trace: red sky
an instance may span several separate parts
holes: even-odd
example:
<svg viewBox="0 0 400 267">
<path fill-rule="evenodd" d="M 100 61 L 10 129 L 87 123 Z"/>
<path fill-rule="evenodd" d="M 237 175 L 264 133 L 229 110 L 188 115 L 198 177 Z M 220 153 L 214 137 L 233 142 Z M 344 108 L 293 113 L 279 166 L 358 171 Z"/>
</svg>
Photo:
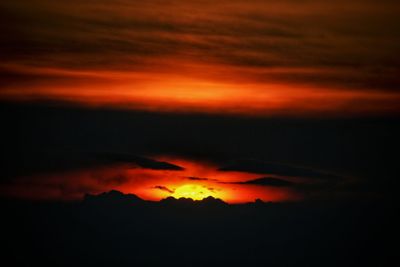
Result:
<svg viewBox="0 0 400 267">
<path fill-rule="evenodd" d="M 17 0 L 0 4 L 2 32 L 5 37 L 0 40 L 1 58 L 0 99 L 11 101 L 59 101 L 94 107 L 101 106 L 167 112 L 192 112 L 265 116 L 361 116 L 398 114 L 399 108 L 399 58 L 394 49 L 400 38 L 398 13 L 399 7 L 396 1 L 384 0 L 378 5 L 373 1 L 293 1 L 225 0 L 216 2 L 207 0 L 185 1 L 173 1 L 151 0 L 139 5 L 127 0 L 103 1 L 84 1 Z"/>
</svg>

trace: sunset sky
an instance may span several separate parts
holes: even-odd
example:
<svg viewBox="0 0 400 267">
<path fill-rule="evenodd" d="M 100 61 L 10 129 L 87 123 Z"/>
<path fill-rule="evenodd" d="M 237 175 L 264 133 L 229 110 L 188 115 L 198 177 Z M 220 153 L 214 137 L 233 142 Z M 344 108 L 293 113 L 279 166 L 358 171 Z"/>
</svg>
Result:
<svg viewBox="0 0 400 267">
<path fill-rule="evenodd" d="M 144 1 L 114 0 L 86 1 L 17 0 L 0 3 L 1 26 L 0 99 L 11 101 L 57 101 L 92 107 L 108 107 L 148 111 L 209 113 L 260 116 L 332 116 L 370 116 L 399 114 L 400 58 L 397 52 L 400 35 L 399 5 L 397 1 L 384 0 L 377 3 L 373 0 L 341 1 L 298 1 L 290 0 L 276 1 L 246 0 Z"/>
<path fill-rule="evenodd" d="M 147 200 L 160 200 L 169 196 L 201 199 L 210 196 L 232 203 L 242 203 L 260 199 L 264 201 L 291 201 L 351 194 L 354 185 L 362 181 L 368 192 L 381 174 L 390 173 L 391 168 L 382 168 L 382 162 L 389 163 L 383 156 L 398 132 L 388 123 L 368 120 L 398 118 L 400 110 L 399 3 L 391 0 L 317 1 L 273 0 L 269 1 L 253 0 L 134 1 L 128 0 L 14 0 L 0 2 L 0 99 L 4 130 L 3 175 L 0 194 L 8 197 L 73 200 L 81 199 L 85 193 L 99 193 L 113 189 L 135 194 Z M 234 168 L 223 170 L 233 162 L 243 162 Z M 152 166 L 160 162 L 167 164 L 166 169 Z M 115 155 L 105 159 L 98 155 Z M 172 165 L 179 169 L 168 169 Z"/>
<path fill-rule="evenodd" d="M 0 0 L 0 229 L 2 266 L 99 267 L 103 266 L 174 267 L 393 267 L 398 260 L 399 197 L 400 109 L 400 0 Z"/>
</svg>

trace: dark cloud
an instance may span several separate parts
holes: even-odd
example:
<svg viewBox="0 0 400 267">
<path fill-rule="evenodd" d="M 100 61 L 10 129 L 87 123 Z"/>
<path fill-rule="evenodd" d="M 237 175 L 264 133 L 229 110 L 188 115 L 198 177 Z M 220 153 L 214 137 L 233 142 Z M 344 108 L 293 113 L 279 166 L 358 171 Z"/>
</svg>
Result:
<svg viewBox="0 0 400 267">
<path fill-rule="evenodd" d="M 230 184 L 243 184 L 256 185 L 265 186 L 284 187 L 290 187 L 296 185 L 295 183 L 285 180 L 276 178 L 264 177 L 260 178 L 259 178 L 242 182 L 227 182 Z M 219 182 L 222 183 L 227 183 L 225 182 Z"/>
<path fill-rule="evenodd" d="M 338 181 L 331 181 L 333 180 L 325 181 L 316 181 L 304 183 L 300 182 L 294 182 L 282 179 L 269 177 L 263 177 L 259 178 L 245 181 L 231 182 L 220 182 L 218 183 L 227 184 L 252 185 L 260 186 L 273 187 L 281 187 L 288 188 L 292 189 L 301 194 L 308 199 L 318 200 L 319 201 L 326 198 L 328 196 L 332 199 L 338 197 L 343 190 L 342 190 Z"/>
<path fill-rule="evenodd" d="M 185 177 L 189 180 L 198 181 L 217 181 L 219 180 L 211 178 L 197 177 Z"/>
<path fill-rule="evenodd" d="M 154 186 L 154 189 L 158 189 L 164 191 L 165 191 L 172 194 L 173 192 L 174 194 L 174 190 L 172 190 L 166 187 L 167 186 L 162 186 L 158 185 L 160 186 Z"/>
<path fill-rule="evenodd" d="M 24 150 L 23 152 L 19 150 L 20 143 L 15 143 L 20 141 L 17 137 L 13 137 L 13 142 L 7 145 L 7 153 L 2 155 L 3 169 L 3 176 L 0 182 L 11 180 L 15 177 L 62 172 L 76 171 L 84 169 L 103 167 L 115 165 L 125 165 L 121 169 L 132 168 L 139 168 L 155 170 L 179 171 L 184 168 L 167 162 L 159 161 L 148 158 L 125 153 L 96 153 L 84 151 L 77 149 L 65 149 L 61 147 L 55 147 L 51 148 L 45 147 L 39 147 L 34 150 Z M 124 183 L 128 178 L 123 175 L 118 174 L 112 177 L 107 177 L 97 176 L 92 178 L 104 184 L 113 184 L 115 185 Z M 43 137 L 39 135 L 34 138 L 42 139 Z"/>
<path fill-rule="evenodd" d="M 209 180 L 209 178 L 205 178 L 195 177 L 185 177 L 190 180 L 201 181 L 205 181 Z"/>
<path fill-rule="evenodd" d="M 268 174 L 278 175 L 280 176 L 299 177 L 316 179 L 329 180 L 336 180 L 341 177 L 335 175 L 307 168 L 270 162 L 266 162 L 257 160 L 245 159 L 237 160 L 230 164 L 224 167 L 219 168 L 220 171 L 236 171 L 253 173 Z"/>
<path fill-rule="evenodd" d="M 138 156 L 129 154 L 115 153 L 99 153 L 95 155 L 100 159 L 103 159 L 107 161 L 123 163 L 132 163 L 130 164 L 136 165 L 142 168 L 157 170 L 168 170 L 177 171 L 184 170 L 184 168 L 167 162 L 154 160 L 152 159 Z"/>
</svg>

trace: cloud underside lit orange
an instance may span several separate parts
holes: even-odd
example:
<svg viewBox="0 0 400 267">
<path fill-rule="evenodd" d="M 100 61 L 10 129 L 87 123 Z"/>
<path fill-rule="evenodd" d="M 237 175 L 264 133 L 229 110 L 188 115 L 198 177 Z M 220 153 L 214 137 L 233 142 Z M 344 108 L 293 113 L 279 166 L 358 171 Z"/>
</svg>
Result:
<svg viewBox="0 0 400 267">
<path fill-rule="evenodd" d="M 0 91 L 0 99 L 16 101 L 55 101 L 90 107 L 104 107 L 163 112 L 226 114 L 260 116 L 319 116 L 323 115 L 334 116 L 353 116 L 392 114 L 398 114 L 400 97 L 397 93 L 374 90 L 362 90 L 327 86 L 323 88 L 313 84 L 303 84 L 285 83 L 271 79 L 263 82 L 253 81 L 247 77 L 240 77 L 236 70 L 231 70 L 232 82 L 224 77 L 218 79 L 214 77 L 196 77 L 196 73 L 185 75 L 177 73 L 141 73 L 119 72 L 81 72 L 56 69 L 23 69 L 23 71 L 42 73 L 51 76 L 61 75 L 61 81 L 36 81 L 24 86 L 7 85 Z M 269 71 L 273 73 L 297 73 L 312 72 L 313 70 L 304 70 L 278 69 Z M 192 71 L 201 71 L 220 70 L 212 66 L 204 67 L 200 69 L 196 68 Z M 317 75 L 319 70 L 314 70 Z"/>
<path fill-rule="evenodd" d="M 290 0 L 276 1 L 242 0 L 167 1 L 150 0 L 138 5 L 130 1 L 114 0 L 112 4 L 104 1 L 78 1 L 18 0 L 0 3 L 0 22 L 7 38 L 1 38 L 0 45 L 2 59 L 0 63 L 0 99 L 16 101 L 43 101 L 67 102 L 92 107 L 106 107 L 168 112 L 192 112 L 265 116 L 284 115 L 295 116 L 390 115 L 399 113 L 399 58 L 397 54 L 399 16 L 397 2 L 385 0 L 378 6 L 374 0 L 356 1 L 308 1 L 304 3 Z"/>
</svg>

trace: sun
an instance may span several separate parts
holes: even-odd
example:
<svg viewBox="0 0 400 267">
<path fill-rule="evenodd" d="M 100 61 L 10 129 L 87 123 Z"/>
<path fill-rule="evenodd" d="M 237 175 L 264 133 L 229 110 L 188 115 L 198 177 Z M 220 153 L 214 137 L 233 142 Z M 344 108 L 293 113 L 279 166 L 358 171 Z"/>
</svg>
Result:
<svg viewBox="0 0 400 267">
<path fill-rule="evenodd" d="M 190 198 L 194 200 L 201 200 L 210 196 L 214 197 L 214 193 L 206 187 L 205 187 L 201 185 L 191 184 L 187 184 L 181 186 L 177 188 L 171 196 L 175 198 Z"/>
</svg>

